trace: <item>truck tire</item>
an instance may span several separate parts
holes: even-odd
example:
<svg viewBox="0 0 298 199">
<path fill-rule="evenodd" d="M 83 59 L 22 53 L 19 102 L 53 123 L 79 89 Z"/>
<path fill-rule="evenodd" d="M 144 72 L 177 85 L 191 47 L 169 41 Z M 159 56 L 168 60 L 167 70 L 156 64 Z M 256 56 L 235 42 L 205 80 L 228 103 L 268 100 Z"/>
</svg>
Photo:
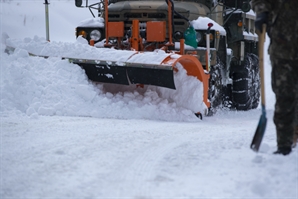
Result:
<svg viewBox="0 0 298 199">
<path fill-rule="evenodd" d="M 248 72 L 246 69 L 242 69 L 244 70 L 238 71 L 233 73 L 232 78 L 233 82 L 232 91 L 232 95 L 233 103 L 234 107 L 238 110 L 247 110 L 251 109 L 251 102 L 250 89 L 248 79 Z"/>
<path fill-rule="evenodd" d="M 211 107 L 208 114 L 209 116 L 214 114 L 215 113 L 217 109 L 222 107 L 223 96 L 222 85 L 222 71 L 224 66 L 218 56 L 216 65 L 210 67 L 209 75 L 210 74 L 209 84 L 208 99 L 210 100 L 211 106 Z"/>
<path fill-rule="evenodd" d="M 247 58 L 250 63 L 251 69 L 250 67 L 250 72 L 249 76 L 251 80 L 251 85 L 250 94 L 252 98 L 252 107 L 250 108 L 254 109 L 258 107 L 260 100 L 260 74 L 258 61 L 259 61 L 258 57 L 254 54 L 248 54 Z"/>
<path fill-rule="evenodd" d="M 251 54 L 247 54 L 243 67 L 234 71 L 232 75 L 233 84 L 232 87 L 232 95 L 234 107 L 238 110 L 242 110 L 244 111 L 257 108 L 258 104 L 259 104 L 260 92 L 260 79 L 259 74 L 258 59 L 256 55 L 249 53 Z"/>
</svg>

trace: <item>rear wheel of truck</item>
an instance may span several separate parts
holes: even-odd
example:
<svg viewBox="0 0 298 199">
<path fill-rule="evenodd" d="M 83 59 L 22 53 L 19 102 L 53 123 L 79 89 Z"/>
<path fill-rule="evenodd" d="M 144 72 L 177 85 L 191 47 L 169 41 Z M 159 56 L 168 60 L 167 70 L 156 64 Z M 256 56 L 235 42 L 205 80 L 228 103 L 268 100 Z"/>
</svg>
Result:
<svg viewBox="0 0 298 199">
<path fill-rule="evenodd" d="M 250 63 L 251 69 L 250 67 L 250 72 L 249 76 L 251 80 L 250 84 L 251 82 L 250 96 L 252 96 L 252 107 L 250 108 L 254 109 L 258 107 L 260 100 L 260 74 L 258 62 L 259 60 L 257 56 L 253 54 L 248 54 L 247 58 Z"/>
<path fill-rule="evenodd" d="M 260 79 L 259 74 L 258 59 L 256 55 L 252 54 L 247 54 L 244 64 L 242 68 L 236 68 L 232 74 L 233 85 L 232 86 L 232 95 L 233 103 L 234 107 L 238 110 L 248 110 L 253 109 L 257 107 L 259 103 L 260 93 Z"/>
</svg>

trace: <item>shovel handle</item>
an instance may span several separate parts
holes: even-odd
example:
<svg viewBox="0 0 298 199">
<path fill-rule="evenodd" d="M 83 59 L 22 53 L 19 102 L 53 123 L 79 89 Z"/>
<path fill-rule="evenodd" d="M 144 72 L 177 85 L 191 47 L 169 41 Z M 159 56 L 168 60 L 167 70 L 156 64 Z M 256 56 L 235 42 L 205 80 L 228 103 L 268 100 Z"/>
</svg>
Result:
<svg viewBox="0 0 298 199">
<path fill-rule="evenodd" d="M 264 69 L 264 46 L 266 31 L 266 24 L 263 24 L 262 28 L 262 32 L 256 31 L 256 32 L 258 36 L 258 40 L 259 63 L 260 72 L 261 88 L 261 103 L 264 108 L 265 106 L 265 92 Z"/>
</svg>

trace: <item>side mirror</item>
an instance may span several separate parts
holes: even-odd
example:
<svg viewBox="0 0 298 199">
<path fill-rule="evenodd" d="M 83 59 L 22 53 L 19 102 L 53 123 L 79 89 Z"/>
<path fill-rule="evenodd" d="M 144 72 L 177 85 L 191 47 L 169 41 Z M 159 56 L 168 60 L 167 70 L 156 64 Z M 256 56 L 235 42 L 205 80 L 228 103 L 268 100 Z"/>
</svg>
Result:
<svg viewBox="0 0 298 199">
<path fill-rule="evenodd" d="M 75 0 L 75 3 L 76 7 L 81 7 L 82 5 L 82 0 Z"/>
<path fill-rule="evenodd" d="M 246 1 L 247 2 L 243 2 L 241 9 L 244 13 L 245 11 L 245 13 L 250 11 L 251 9 L 250 3 Z"/>
</svg>

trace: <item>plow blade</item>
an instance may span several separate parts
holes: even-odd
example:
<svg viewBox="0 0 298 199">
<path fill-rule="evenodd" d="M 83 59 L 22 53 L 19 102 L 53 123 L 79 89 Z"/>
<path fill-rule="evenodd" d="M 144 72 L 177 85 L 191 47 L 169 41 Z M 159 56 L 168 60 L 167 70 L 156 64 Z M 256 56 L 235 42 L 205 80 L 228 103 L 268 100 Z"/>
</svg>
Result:
<svg viewBox="0 0 298 199">
<path fill-rule="evenodd" d="M 80 65 L 85 71 L 85 72 L 89 79 L 96 82 L 111 83 L 126 85 L 129 85 L 129 82 L 126 75 L 126 68 L 117 66 L 102 65 L 86 63 L 82 63 L 77 65 Z"/>
<path fill-rule="evenodd" d="M 171 89 L 175 89 L 174 78 L 173 70 L 171 69 L 168 70 L 155 68 L 132 67 L 131 67 L 127 67 L 127 74 L 129 79 L 132 84 L 139 84 L 152 85 L 169 88 Z"/>
<path fill-rule="evenodd" d="M 144 85 L 151 85 L 173 89 L 177 89 L 175 83 L 175 74 L 181 72 L 175 65 L 179 64 L 186 70 L 187 76 L 195 77 L 198 81 L 202 83 L 202 89 L 201 93 L 202 97 L 197 103 L 203 102 L 206 107 L 210 107 L 210 103 L 208 99 L 208 88 L 209 74 L 205 72 L 201 64 L 196 57 L 189 55 L 180 55 L 165 53 L 148 52 L 142 53 L 137 52 L 127 57 L 127 59 L 120 62 L 115 60 L 110 61 L 104 60 L 80 59 L 76 59 L 68 58 L 70 62 L 81 66 L 85 71 L 89 79 L 96 82 L 120 84 L 123 85 L 139 84 Z M 188 90 L 188 85 L 184 82 L 184 89 Z M 194 93 L 188 93 L 191 97 Z M 197 89 L 195 87 L 192 92 Z M 182 103 L 188 103 L 187 101 Z"/>
<path fill-rule="evenodd" d="M 173 74 L 173 69 L 160 69 L 156 67 L 152 68 L 147 68 L 143 66 L 131 66 L 129 67 L 105 65 L 93 64 L 82 63 L 78 63 L 85 71 L 89 79 L 96 82 L 108 83 L 123 84 L 121 85 L 139 84 L 152 85 L 169 88 L 175 89 Z"/>
<path fill-rule="evenodd" d="M 173 89 L 175 89 L 174 76 L 174 68 L 172 64 L 168 64 L 164 63 L 165 60 L 169 60 L 169 54 L 144 53 L 137 53 L 129 57 L 127 61 L 123 62 L 111 61 L 96 60 L 84 59 L 69 59 L 70 62 L 80 65 L 85 71 L 89 79 L 96 82 L 108 83 L 112 83 L 125 85 L 136 84 L 153 85 Z M 152 60 L 150 64 L 148 60 Z"/>
</svg>

